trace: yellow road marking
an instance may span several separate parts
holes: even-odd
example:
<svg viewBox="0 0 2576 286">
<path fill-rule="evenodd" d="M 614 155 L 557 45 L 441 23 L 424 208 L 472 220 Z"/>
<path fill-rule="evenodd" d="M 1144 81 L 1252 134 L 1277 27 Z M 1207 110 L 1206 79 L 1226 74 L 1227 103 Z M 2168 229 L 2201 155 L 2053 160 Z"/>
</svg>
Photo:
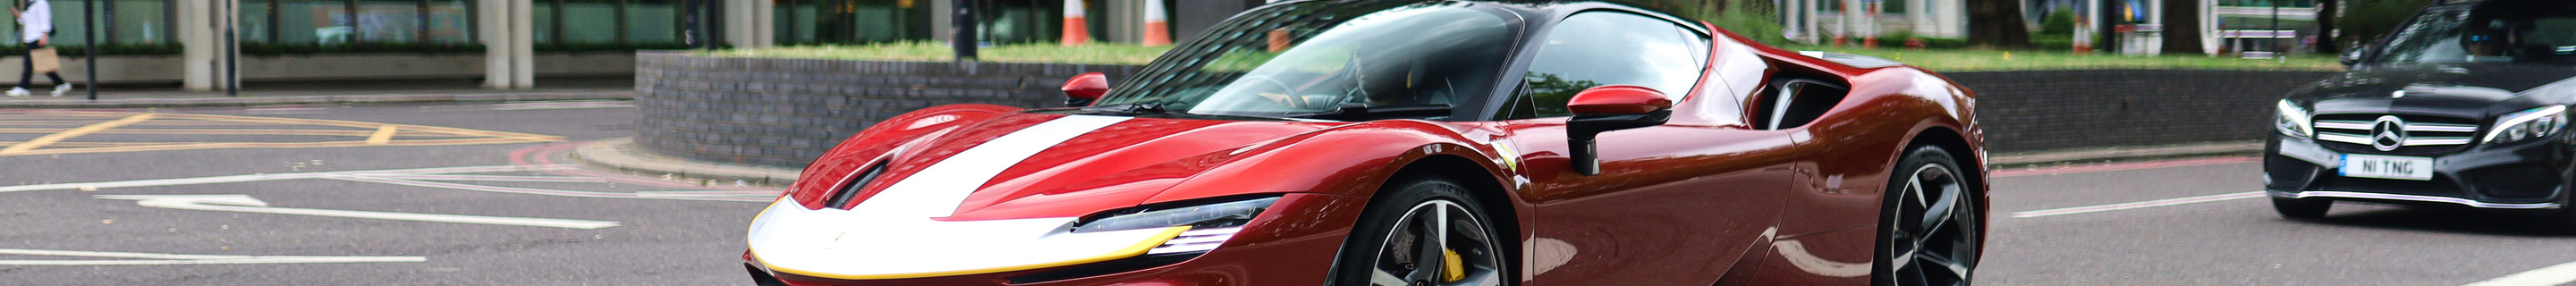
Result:
<svg viewBox="0 0 2576 286">
<path fill-rule="evenodd" d="M 274 129 L 155 129 L 133 128 L 121 128 L 98 131 L 93 134 L 134 134 L 157 135 L 284 135 L 373 137 L 377 131 L 348 130 Z M 0 128 L 0 133 L 53 133 L 61 129 L 25 128 Z M 453 134 L 412 134 L 405 137 L 487 137 Z"/>
<path fill-rule="evenodd" d="M 0 155 L 9 155 L 26 152 L 46 145 L 104 130 L 123 126 L 150 120 L 154 117 L 154 114 L 138 114 L 120 119 L 71 129 L 37 138 L 26 142 L 12 145 L 6 148 L 0 148 Z"/>
<path fill-rule="evenodd" d="M 394 125 L 381 125 L 365 142 L 366 145 L 383 145 L 389 142 L 397 131 L 397 127 Z"/>
<path fill-rule="evenodd" d="M 165 145 L 168 143 L 127 142 L 58 142 L 56 143 L 47 145 L 46 147 L 62 148 L 67 147 L 113 147 L 136 146 Z M 0 141 L 0 145 L 23 143 L 24 142 L 16 142 Z"/>
<path fill-rule="evenodd" d="M 443 127 L 332 120 L 190 114 L 149 114 L 113 112 L 67 111 L 39 111 L 31 114 L 0 114 L 0 125 L 30 125 L 35 122 L 9 119 L 36 119 L 48 123 L 60 123 L 76 117 L 103 118 L 126 117 L 116 121 L 94 124 L 68 130 L 41 128 L 0 128 L 0 133 L 55 133 L 25 142 L 0 142 L 0 156 L 187 150 L 237 148 L 321 148 L 375 146 L 432 146 L 558 142 L 567 138 L 560 136 Z M 359 137 L 364 140 L 295 142 L 60 142 L 66 139 L 93 134 L 210 135 L 275 135 Z M 208 129 L 140 128 L 148 125 L 264 125 L 273 128 L 366 128 L 362 130 L 332 129 Z"/>
<path fill-rule="evenodd" d="M 180 143 L 137 146 L 126 146 L 83 148 L 64 148 L 42 149 L 7 155 L 39 155 L 155 151 L 237 148 L 267 148 L 272 149 L 319 148 L 374 146 L 436 146 L 551 142 L 549 141 L 532 141 L 503 138 L 475 138 L 471 139 L 428 140 L 409 140 L 393 141 L 383 145 L 370 145 L 360 141 L 302 142 L 241 142 L 219 143 Z"/>
<path fill-rule="evenodd" d="M 193 120 L 174 119 L 165 117 L 160 117 L 155 120 L 132 125 L 128 127 L 139 126 L 254 126 L 271 124 L 264 124 L 237 122 Z M 98 122 L 95 118 L 84 120 L 54 119 L 46 120 L 15 120 L 0 118 L 0 126 L 79 126 Z"/>
</svg>

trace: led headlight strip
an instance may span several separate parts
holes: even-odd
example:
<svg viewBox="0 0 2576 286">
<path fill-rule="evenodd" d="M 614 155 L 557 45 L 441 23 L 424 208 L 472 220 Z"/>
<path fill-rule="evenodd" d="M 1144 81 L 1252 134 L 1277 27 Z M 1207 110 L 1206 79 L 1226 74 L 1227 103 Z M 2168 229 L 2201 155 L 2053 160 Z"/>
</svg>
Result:
<svg viewBox="0 0 2576 286">
<path fill-rule="evenodd" d="M 2564 126 L 2566 122 L 2565 113 L 2566 107 L 2562 105 L 2536 108 L 2508 114 L 2494 126 L 2483 141 L 2490 143 L 2498 143 L 2518 141 L 2531 138 L 2545 137 L 2553 134 Z"/>
<path fill-rule="evenodd" d="M 1277 202 L 1279 197 L 1262 198 L 1180 207 L 1150 207 L 1110 212 L 1106 215 L 1076 223 L 1071 233 L 1082 233 L 1178 227 L 1190 227 L 1189 231 L 1182 232 L 1172 239 L 1146 253 L 1155 254 L 1199 252 L 1212 250 L 1230 238 L 1252 219 Z"/>
<path fill-rule="evenodd" d="M 2286 99 L 2278 102 L 2276 106 L 2279 115 L 2276 121 L 2276 129 L 2284 134 L 2300 138 L 2311 137 L 2315 135 L 2309 112 Z"/>
</svg>

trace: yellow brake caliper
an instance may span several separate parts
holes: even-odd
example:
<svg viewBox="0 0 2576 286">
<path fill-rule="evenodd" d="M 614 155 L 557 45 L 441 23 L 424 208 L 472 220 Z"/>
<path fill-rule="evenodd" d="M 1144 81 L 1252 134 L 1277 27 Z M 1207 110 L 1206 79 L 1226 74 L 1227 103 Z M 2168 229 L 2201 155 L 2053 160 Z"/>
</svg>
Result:
<svg viewBox="0 0 2576 286">
<path fill-rule="evenodd" d="M 1464 279 L 1466 275 L 1462 259 L 1460 255 L 1455 251 L 1443 248 L 1444 259 L 1443 272 L 1442 278 L 1444 283 L 1451 282 L 1455 282 Z"/>
</svg>

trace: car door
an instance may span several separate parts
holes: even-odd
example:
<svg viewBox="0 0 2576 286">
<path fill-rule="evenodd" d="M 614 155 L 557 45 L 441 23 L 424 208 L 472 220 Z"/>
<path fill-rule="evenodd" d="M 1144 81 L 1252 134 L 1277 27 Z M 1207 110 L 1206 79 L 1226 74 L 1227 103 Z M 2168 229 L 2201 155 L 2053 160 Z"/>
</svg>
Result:
<svg viewBox="0 0 2576 286">
<path fill-rule="evenodd" d="M 1659 18 L 1612 11 L 1576 13 L 1555 26 L 1537 49 L 1518 95 L 1505 108 L 1502 124 L 1521 163 L 1517 172 L 1525 181 L 1519 194 L 1534 206 L 1532 237 L 1523 242 L 1524 272 L 1534 285 L 1706 285 L 1724 274 L 1754 247 L 1765 243 L 1779 212 L 1783 189 L 1790 185 L 1792 158 L 1781 153 L 1790 141 L 1781 132 L 1747 129 L 1733 103 L 1741 94 L 1705 73 L 1711 48 L 1706 35 Z M 1617 84 L 1645 86 L 1677 99 L 1674 120 L 1666 125 L 1602 133 L 1597 139 L 1603 174 L 1586 176 L 1573 172 L 1566 132 L 1567 100 L 1586 88 Z"/>
</svg>

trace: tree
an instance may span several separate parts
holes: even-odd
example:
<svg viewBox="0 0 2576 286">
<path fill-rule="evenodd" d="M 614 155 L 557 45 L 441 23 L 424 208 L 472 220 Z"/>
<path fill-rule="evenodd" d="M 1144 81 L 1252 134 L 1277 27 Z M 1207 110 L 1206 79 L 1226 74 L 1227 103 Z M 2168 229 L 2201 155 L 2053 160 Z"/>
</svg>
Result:
<svg viewBox="0 0 2576 286">
<path fill-rule="evenodd" d="M 2341 0 L 2319 0 L 2315 18 L 2317 20 L 2318 30 L 2320 40 L 2315 47 L 2320 53 L 2331 54 L 2340 54 L 2342 45 L 2336 36 L 2336 18 Z"/>
<path fill-rule="evenodd" d="M 2019 0 L 1967 0 L 1969 19 L 1969 32 L 1968 43 L 1973 46 L 1990 48 L 2021 49 L 2030 47 L 2029 34 Z"/>
<path fill-rule="evenodd" d="M 2385 35 L 2397 29 L 2399 25 L 2428 6 L 2432 0 L 2350 0 L 2338 7 L 2344 10 L 2341 16 L 2336 18 L 2337 26 L 2344 31 L 2342 39 L 2346 43 L 2374 44 Z"/>
<path fill-rule="evenodd" d="M 2164 26 L 2162 32 L 2163 38 L 2161 50 L 2163 54 L 2206 54 L 2202 41 L 2200 27 L 2202 23 L 2198 9 L 2203 9 L 2199 0 L 2164 0 L 2164 13 L 2161 17 Z"/>
</svg>

